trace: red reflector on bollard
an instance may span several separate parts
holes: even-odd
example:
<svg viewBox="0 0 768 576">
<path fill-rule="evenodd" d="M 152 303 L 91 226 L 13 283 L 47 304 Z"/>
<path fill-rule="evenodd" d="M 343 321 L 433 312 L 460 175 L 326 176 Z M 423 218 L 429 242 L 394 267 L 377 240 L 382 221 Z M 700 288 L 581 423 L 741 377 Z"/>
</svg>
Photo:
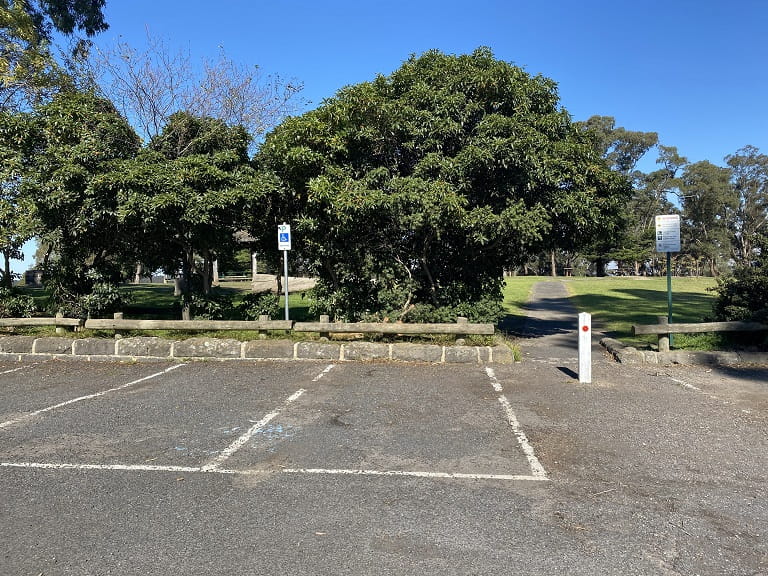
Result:
<svg viewBox="0 0 768 576">
<path fill-rule="evenodd" d="M 584 332 L 588 332 L 589 330 L 589 326 L 583 326 L 582 329 Z"/>
</svg>

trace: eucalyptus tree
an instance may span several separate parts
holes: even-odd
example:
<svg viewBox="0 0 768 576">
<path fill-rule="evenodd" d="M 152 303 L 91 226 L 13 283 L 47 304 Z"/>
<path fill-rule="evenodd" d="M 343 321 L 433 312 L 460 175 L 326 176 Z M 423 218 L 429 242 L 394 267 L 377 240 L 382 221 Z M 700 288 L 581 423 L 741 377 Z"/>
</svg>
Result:
<svg viewBox="0 0 768 576">
<path fill-rule="evenodd" d="M 500 314 L 502 268 L 522 264 L 548 246 L 580 247 L 611 231 L 630 192 L 625 179 L 609 168 L 586 136 L 572 125 L 568 113 L 560 107 L 555 82 L 497 59 L 484 47 L 469 55 L 449 56 L 434 50 L 408 60 L 393 74 L 345 88 L 311 112 L 286 120 L 268 135 L 257 158 L 259 168 L 280 178 L 267 207 L 269 222 L 289 221 L 295 226 L 296 250 L 319 276 L 319 306 L 338 317 L 357 318 L 376 312 L 391 318 L 439 317 L 464 312 L 480 319 Z M 262 242 L 274 245 L 273 229 L 268 225 Z"/>
<path fill-rule="evenodd" d="M 737 200 L 734 189 L 730 181 L 732 172 L 727 168 L 719 167 L 707 161 L 702 161 L 686 165 L 680 178 L 681 228 L 684 251 L 696 260 L 705 259 L 710 276 L 718 276 L 718 263 L 729 258 L 731 244 L 728 226 L 729 216 L 737 206 Z"/>
<path fill-rule="evenodd" d="M 767 236 L 768 224 L 768 156 L 761 153 L 755 146 L 747 146 L 725 158 L 732 172 L 732 181 L 736 196 L 736 205 L 730 219 L 731 238 L 733 243 L 732 256 L 738 263 L 748 265 L 755 257 L 757 249 L 756 242 L 760 235 Z"/>
</svg>

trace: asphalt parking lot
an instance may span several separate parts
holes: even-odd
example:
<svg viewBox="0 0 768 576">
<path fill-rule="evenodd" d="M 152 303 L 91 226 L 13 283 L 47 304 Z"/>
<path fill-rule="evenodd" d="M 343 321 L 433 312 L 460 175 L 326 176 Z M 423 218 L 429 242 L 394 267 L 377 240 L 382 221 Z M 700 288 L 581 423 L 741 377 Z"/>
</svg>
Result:
<svg viewBox="0 0 768 576">
<path fill-rule="evenodd" d="M 768 388 L 765 371 L 620 366 L 597 358 L 591 384 L 578 384 L 566 361 L 534 357 L 521 364 L 507 366 L 294 362 L 225 362 L 124 364 L 59 361 L 0 363 L 0 513 L 0 573 L 25 575 L 94 574 L 424 574 L 768 574 Z"/>
</svg>

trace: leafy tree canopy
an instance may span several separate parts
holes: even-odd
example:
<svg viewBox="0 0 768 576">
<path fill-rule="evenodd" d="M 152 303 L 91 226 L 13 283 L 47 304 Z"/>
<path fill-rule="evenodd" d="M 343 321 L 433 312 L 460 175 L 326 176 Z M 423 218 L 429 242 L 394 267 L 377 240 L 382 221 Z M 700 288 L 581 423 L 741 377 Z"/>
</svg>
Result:
<svg viewBox="0 0 768 576">
<path fill-rule="evenodd" d="M 129 237 L 117 225 L 118 198 L 101 185 L 101 181 L 120 165 L 121 160 L 134 157 L 140 146 L 139 138 L 110 102 L 90 94 L 76 93 L 60 93 L 51 102 L 36 109 L 34 165 L 24 183 L 35 203 L 41 228 L 41 238 L 56 257 L 56 267 L 49 272 L 48 279 L 80 295 L 88 293 L 94 283 L 85 275 L 89 268 L 109 274 L 113 268 L 115 255 L 121 253 Z"/>
<path fill-rule="evenodd" d="M 617 226 L 615 217 L 629 190 L 626 178 L 610 170 L 585 133 L 575 128 L 565 110 L 559 108 L 555 82 L 494 58 L 490 50 L 481 48 L 470 55 L 452 56 L 433 51 L 411 58 L 390 76 L 346 88 L 312 112 L 286 121 L 268 136 L 257 159 L 262 168 L 274 172 L 282 182 L 273 195 L 272 218 L 296 224 L 296 248 L 321 278 L 320 291 L 326 290 L 325 309 L 337 316 L 353 318 L 380 311 L 404 319 L 413 318 L 422 307 L 456 310 L 462 303 L 499 302 L 502 266 L 518 265 L 554 242 L 569 249 L 586 243 Z M 264 245 L 275 249 L 270 229 Z"/>
</svg>

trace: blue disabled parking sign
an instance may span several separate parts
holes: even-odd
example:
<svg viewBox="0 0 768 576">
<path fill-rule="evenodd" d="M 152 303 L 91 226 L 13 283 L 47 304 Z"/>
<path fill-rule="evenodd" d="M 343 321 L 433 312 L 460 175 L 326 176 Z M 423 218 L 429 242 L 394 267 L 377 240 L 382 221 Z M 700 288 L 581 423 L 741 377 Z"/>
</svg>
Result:
<svg viewBox="0 0 768 576">
<path fill-rule="evenodd" d="M 278 249 L 282 251 L 291 250 L 291 236 L 290 225 L 286 224 L 278 225 Z"/>
</svg>

